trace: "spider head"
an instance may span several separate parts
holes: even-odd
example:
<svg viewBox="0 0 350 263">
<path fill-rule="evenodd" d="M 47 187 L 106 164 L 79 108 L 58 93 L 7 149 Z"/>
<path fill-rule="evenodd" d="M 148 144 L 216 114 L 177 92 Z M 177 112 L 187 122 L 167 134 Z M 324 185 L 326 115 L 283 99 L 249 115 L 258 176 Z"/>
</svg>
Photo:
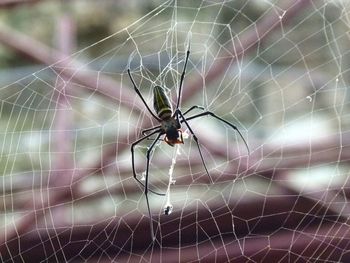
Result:
<svg viewBox="0 0 350 263">
<path fill-rule="evenodd" d="M 169 127 L 166 131 L 165 142 L 169 144 L 170 146 L 174 146 L 176 144 L 181 144 L 185 143 L 183 141 L 182 131 L 180 129 L 176 129 L 176 127 Z"/>
<path fill-rule="evenodd" d="M 183 138 L 181 129 L 181 126 L 178 120 L 172 117 L 165 119 L 161 123 L 164 134 L 165 132 L 165 136 L 164 140 L 168 145 L 173 146 L 176 144 L 183 144 Z"/>
</svg>

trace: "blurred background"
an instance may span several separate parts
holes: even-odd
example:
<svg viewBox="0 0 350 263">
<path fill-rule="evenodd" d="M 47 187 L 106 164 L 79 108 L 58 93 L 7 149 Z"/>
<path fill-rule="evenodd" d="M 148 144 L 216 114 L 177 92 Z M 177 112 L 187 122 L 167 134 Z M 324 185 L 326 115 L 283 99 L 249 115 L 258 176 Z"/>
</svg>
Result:
<svg viewBox="0 0 350 263">
<path fill-rule="evenodd" d="M 0 188 L 0 257 L 2 262 L 249 262 L 349 262 L 349 227 L 348 182 L 350 151 L 349 92 L 349 2 L 340 0 L 206 1 L 110 1 L 7 0 L 0 3 L 0 169 L 1 173 Z M 161 85 L 175 103 L 186 54 L 189 47 L 191 52 L 184 81 L 181 105 L 183 112 L 194 105 L 199 105 L 236 125 L 249 145 L 250 155 L 237 132 L 213 118 L 205 117 L 191 121 L 191 126 L 198 137 L 207 167 L 214 183 L 210 183 L 191 135 L 177 150 L 159 140 L 150 159 L 149 186 L 153 191 L 167 194 L 163 196 L 148 193 L 156 240 L 152 242 L 144 190 L 132 176 L 130 146 L 141 137 L 143 129 L 158 125 L 134 91 L 127 72 L 129 68 L 148 105 L 153 108 L 152 86 Z M 135 148 L 135 166 L 138 178 L 143 179 L 146 166 L 146 152 L 152 141 L 146 139 Z M 169 183 L 169 169 L 175 157 L 176 161 L 173 173 L 174 182 Z M 164 207 L 173 205 L 172 214 L 164 215 Z"/>
</svg>

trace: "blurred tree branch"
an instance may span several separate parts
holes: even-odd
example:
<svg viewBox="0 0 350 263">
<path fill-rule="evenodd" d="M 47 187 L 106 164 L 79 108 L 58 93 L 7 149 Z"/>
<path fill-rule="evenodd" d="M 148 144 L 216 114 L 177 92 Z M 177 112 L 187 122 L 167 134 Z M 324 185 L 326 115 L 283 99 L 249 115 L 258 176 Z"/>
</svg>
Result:
<svg viewBox="0 0 350 263">
<path fill-rule="evenodd" d="M 322 247 L 325 253 L 320 253 L 325 257 L 330 257 L 336 261 L 341 255 L 340 251 L 346 251 L 349 247 L 348 241 L 350 235 L 348 226 L 337 219 L 331 220 L 332 216 L 336 216 L 321 205 L 316 205 L 308 199 L 301 196 L 286 193 L 281 195 L 257 196 L 252 199 L 243 200 L 232 197 L 226 205 L 218 207 L 214 202 L 207 202 L 208 206 L 203 206 L 200 201 L 196 210 L 189 207 L 182 211 L 174 211 L 170 216 L 160 215 L 160 229 L 162 246 L 171 248 L 178 246 L 181 237 L 181 244 L 182 258 L 194 260 L 199 256 L 192 252 L 194 248 L 200 249 L 203 253 L 215 250 L 220 250 L 218 257 L 240 258 L 243 254 L 248 257 L 257 257 L 256 261 L 264 257 L 265 253 L 259 254 L 258 251 L 263 250 L 273 259 L 281 252 L 287 253 L 291 251 L 297 255 L 303 255 L 310 258 L 318 247 Z M 156 247 L 145 253 L 151 244 L 147 219 L 140 213 L 134 212 L 123 216 L 110 218 L 103 221 L 62 226 L 56 229 L 38 224 L 38 230 L 23 235 L 19 241 L 15 239 L 7 241 L 7 246 L 15 256 L 14 261 L 20 254 L 22 258 L 38 261 L 44 260 L 45 253 L 37 253 L 38 249 L 46 251 L 52 250 L 57 251 L 57 257 L 64 255 L 69 255 L 71 251 L 79 251 L 79 257 L 89 258 L 94 254 L 107 253 L 110 258 L 115 256 L 120 260 L 142 254 L 146 258 L 154 259 L 165 256 L 168 260 L 174 255 L 163 252 L 158 255 Z M 329 219 L 329 224 L 319 224 L 326 215 Z M 244 247 L 244 251 L 239 250 L 238 241 Z M 52 243 L 52 237 L 60 241 L 60 243 Z M 207 255 L 210 259 L 215 259 L 216 255 Z M 7 254 L 2 254 L 2 259 L 8 259 Z M 208 248 L 208 242 L 215 247 Z M 237 238 L 231 237 L 234 232 Z M 38 248 L 32 248 L 38 243 Z M 293 246 L 289 247 L 292 239 Z M 226 252 L 222 251 L 226 246 Z M 332 254 L 335 249 L 337 253 Z M 77 256 L 76 252 L 72 257 Z M 76 240 L 81 242 L 71 242 Z"/>
<path fill-rule="evenodd" d="M 20 5 L 29 4 L 33 4 L 38 2 L 42 0 L 1 0 L 0 3 L 0 8 L 11 8 Z"/>
</svg>

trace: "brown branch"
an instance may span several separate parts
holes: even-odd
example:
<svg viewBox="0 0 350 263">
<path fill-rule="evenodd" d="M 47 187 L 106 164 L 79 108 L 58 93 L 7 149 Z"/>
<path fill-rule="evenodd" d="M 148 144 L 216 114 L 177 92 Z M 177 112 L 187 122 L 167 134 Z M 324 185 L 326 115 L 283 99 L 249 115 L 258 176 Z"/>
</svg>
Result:
<svg viewBox="0 0 350 263">
<path fill-rule="evenodd" d="M 57 103 L 55 114 L 52 120 L 54 126 L 51 141 L 53 149 L 52 164 L 53 169 L 51 169 L 49 178 L 49 184 L 55 187 L 69 187 L 72 180 L 74 164 L 74 154 L 72 150 L 73 144 L 72 127 L 74 122 L 71 108 L 69 98 L 66 94 L 69 89 L 72 89 L 71 84 L 67 78 L 61 73 L 66 69 L 63 69 L 57 76 L 53 94 L 56 98 L 52 99 Z M 69 64 L 69 54 L 71 54 L 76 44 L 76 32 L 75 23 L 68 14 L 64 14 L 58 18 L 57 25 L 56 41 L 58 48 L 62 54 L 66 56 Z M 65 219 L 64 207 L 57 207 L 55 215 L 52 215 L 50 219 L 53 225 L 55 226 Z M 48 195 L 45 199 L 43 192 L 38 195 L 46 200 L 50 200 L 51 191 L 47 192 Z M 29 208 L 31 199 L 26 207 L 27 210 Z M 35 204 L 41 203 L 39 202 L 33 203 Z"/>
<path fill-rule="evenodd" d="M 233 54 L 231 57 L 227 56 L 220 57 L 211 67 L 208 72 L 206 72 L 204 79 L 198 77 L 183 88 L 183 98 L 191 97 L 197 93 L 201 89 L 215 80 L 220 76 L 226 73 L 230 66 L 244 55 L 246 55 L 255 48 L 257 44 L 264 40 L 267 36 L 283 24 L 284 26 L 299 12 L 308 6 L 311 2 L 311 0 L 299 0 L 295 1 L 284 1 L 284 6 L 280 9 L 287 11 L 281 20 L 280 16 L 283 15 L 278 13 L 273 9 L 256 22 L 256 26 L 253 28 L 237 36 L 238 41 L 232 43 L 233 47 L 229 47 L 229 53 Z"/>
<path fill-rule="evenodd" d="M 334 224 L 325 224 L 320 227 L 312 227 L 301 230 L 294 229 L 290 230 L 283 227 L 277 230 L 272 234 L 268 235 L 254 236 L 238 240 L 233 237 L 225 237 L 221 240 L 209 240 L 177 249 L 172 248 L 152 251 L 144 254 L 142 258 L 154 262 L 176 262 L 180 256 L 181 261 L 188 262 L 233 262 L 237 263 L 254 262 L 283 262 L 288 258 L 287 262 L 302 262 L 307 261 L 314 262 L 348 262 L 350 258 L 347 252 L 350 247 L 348 241 L 350 237 L 349 230 L 343 224 L 338 223 Z M 134 253 L 130 253 L 124 256 L 115 256 L 120 262 L 133 261 L 137 261 L 141 258 Z M 110 261 L 98 261 L 102 263 Z M 243 249 L 240 248 L 238 242 Z"/>
<path fill-rule="evenodd" d="M 57 76 L 66 78 L 66 80 L 80 84 L 84 88 L 92 90 L 104 95 L 106 99 L 116 101 L 121 105 L 131 109 L 137 108 L 142 109 L 143 107 L 142 103 L 135 99 L 134 93 L 129 89 L 121 87 L 121 84 L 106 76 L 102 76 L 91 70 L 84 69 L 83 65 L 74 59 L 74 54 L 67 58 L 67 55 L 51 48 L 21 33 L 2 25 L 0 26 L 0 43 L 29 58 L 33 60 L 47 65 L 56 72 Z"/>
<path fill-rule="evenodd" d="M 324 164 L 335 163 L 339 164 L 349 162 L 350 158 L 350 132 L 345 132 L 341 134 L 329 136 L 319 139 L 315 139 L 307 143 L 301 143 L 288 145 L 264 144 L 256 142 L 257 147 L 252 148 L 254 149 L 248 161 L 245 156 L 236 160 L 228 158 L 229 162 L 226 169 L 221 171 L 216 170 L 211 172 L 214 181 L 218 183 L 235 180 L 237 176 L 244 176 L 247 174 L 256 174 L 263 175 L 268 178 L 281 178 L 277 174 L 282 174 L 286 171 L 298 168 L 308 168 Z M 25 173 L 22 175 L 17 175 L 13 177 L 4 177 L 0 192 L 5 201 L 0 202 L 5 204 L 10 200 L 11 206 L 23 208 L 23 204 L 21 201 L 26 194 L 34 196 L 33 192 L 36 188 L 40 192 L 50 191 L 55 188 L 55 184 L 49 184 L 50 173 L 35 174 L 29 173 Z M 116 167 L 116 163 L 112 163 L 103 169 L 112 169 L 114 174 L 118 172 L 119 181 L 105 189 L 91 194 L 91 198 L 108 194 L 116 194 L 125 192 L 130 193 L 134 193 L 140 190 L 137 184 L 130 175 L 130 166 L 122 166 Z M 186 174 L 191 170 L 189 166 L 203 170 L 202 162 L 197 154 L 190 157 L 190 163 L 186 157 L 178 159 L 175 170 L 176 186 L 182 186 L 186 187 L 193 183 L 193 177 Z M 169 168 L 169 160 L 160 156 L 152 161 L 158 170 L 165 170 Z M 226 158 L 227 152 L 214 144 L 206 144 L 208 150 L 219 156 Z M 203 183 L 204 184 L 208 183 L 208 178 L 204 173 L 197 176 L 193 175 L 196 181 L 195 184 Z M 79 188 L 73 193 L 75 199 L 84 198 L 85 193 L 80 193 Z M 83 170 L 79 171 L 94 176 L 94 168 Z M 140 170 L 145 167 L 141 162 L 136 164 L 136 170 Z M 75 168 L 64 170 L 64 173 L 74 173 Z M 39 201 L 43 197 L 39 195 L 35 200 Z M 244 144 L 239 148 L 244 152 Z M 34 205 L 30 205 L 26 209 L 32 209 Z M 128 176 L 130 180 L 122 180 Z M 160 183 L 152 186 L 160 187 Z M 12 204 L 12 199 L 18 201 Z M 46 189 L 41 189 L 44 184 Z"/>
<path fill-rule="evenodd" d="M 232 258 L 241 256 L 241 252 L 238 246 L 237 239 L 244 248 L 244 255 L 251 257 L 256 256 L 260 258 L 258 251 L 262 249 L 269 250 L 280 249 L 288 253 L 293 252 L 299 255 L 322 257 L 322 250 L 316 250 L 320 247 L 329 246 L 326 250 L 339 250 L 345 251 L 349 246 L 348 241 L 350 235 L 348 226 L 340 221 L 330 213 L 320 206 L 316 206 L 305 197 L 287 194 L 247 197 L 242 200 L 239 196 L 231 195 L 226 206 L 207 200 L 203 200 L 188 207 L 181 211 L 176 211 L 168 216 L 162 215 L 154 220 L 160 221 L 160 232 L 157 236 L 158 240 L 164 249 L 168 247 L 175 251 L 183 253 L 181 258 L 191 258 L 191 251 L 198 248 L 208 252 L 220 250 L 226 247 L 227 252 L 220 251 L 219 256 Z M 22 235 L 20 239 L 14 239 L 7 242 L 8 253 L 2 253 L 3 260 L 11 256 L 14 261 L 21 256 L 27 262 L 39 262 L 54 253 L 60 258 L 63 252 L 68 260 L 78 256 L 84 258 L 89 258 L 94 255 L 98 256 L 103 254 L 122 262 L 125 257 L 132 257 L 141 253 L 147 258 L 151 256 L 155 261 L 160 262 L 154 256 L 159 256 L 157 243 L 147 252 L 148 246 L 152 246 L 150 238 L 148 219 L 138 212 L 135 207 L 135 210 L 103 221 L 69 225 L 53 229 L 49 226 L 42 226 L 42 222 L 38 222 L 38 229 Z M 167 253 L 163 250 L 162 255 L 168 257 L 168 262 L 173 253 Z M 206 247 L 210 243 L 215 247 Z M 37 211 L 38 216 L 44 211 Z M 56 238 L 60 243 L 53 242 Z"/>
<path fill-rule="evenodd" d="M 71 175 L 65 171 L 74 168 L 72 149 L 71 133 L 73 120 L 72 119 L 72 114 L 70 106 L 69 97 L 66 96 L 66 92 L 71 88 L 69 82 L 61 73 L 56 77 L 55 89 L 53 94 L 56 98 L 52 100 L 57 103 L 56 110 L 53 120 L 54 128 L 52 138 L 53 147 L 55 154 L 54 156 L 52 174 L 50 179 L 55 181 L 54 185 L 58 186 L 61 185 L 69 185 L 71 181 Z M 73 46 L 75 46 L 75 27 L 74 23 L 70 17 L 64 14 L 58 21 L 58 30 L 56 39 L 58 43 L 59 50 L 61 50 L 62 54 L 67 56 L 67 61 L 69 61 L 69 54 L 72 53 Z M 58 172 L 63 170 L 64 172 Z"/>
<path fill-rule="evenodd" d="M 21 6 L 30 4 L 34 4 L 42 0 L 1 0 L 0 3 L 0 8 L 12 8 L 21 5 Z"/>
</svg>

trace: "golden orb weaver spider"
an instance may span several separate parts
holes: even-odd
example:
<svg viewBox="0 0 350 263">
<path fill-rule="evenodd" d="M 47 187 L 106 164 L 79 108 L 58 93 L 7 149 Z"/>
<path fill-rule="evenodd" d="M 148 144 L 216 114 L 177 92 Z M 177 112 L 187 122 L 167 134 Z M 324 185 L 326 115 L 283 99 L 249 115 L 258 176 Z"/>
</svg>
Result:
<svg viewBox="0 0 350 263">
<path fill-rule="evenodd" d="M 149 112 L 160 124 L 142 131 L 143 137 L 132 143 L 131 147 L 133 176 L 137 182 L 141 184 L 144 188 L 144 193 L 146 198 L 148 213 L 150 220 L 150 227 L 152 240 L 155 240 L 151 212 L 148 197 L 148 191 L 158 195 L 164 196 L 166 194 L 158 193 L 148 188 L 149 167 L 152 150 L 162 135 L 165 135 L 164 140 L 168 145 L 173 146 L 176 144 L 184 144 L 181 127 L 181 124 L 184 123 L 193 137 L 198 149 L 202 163 L 211 182 L 213 182 L 206 166 L 201 150 L 198 139 L 189 124 L 188 121 L 204 116 L 209 115 L 223 122 L 239 133 L 244 143 L 249 153 L 249 147 L 243 136 L 236 126 L 218 116 L 214 113 L 210 111 L 205 111 L 186 118 L 185 116 L 194 109 L 199 109 L 204 110 L 204 107 L 195 105 L 191 107 L 183 113 L 180 109 L 180 103 L 182 91 L 182 86 L 190 53 L 190 49 L 188 48 L 186 55 L 184 66 L 180 80 L 176 106 L 174 111 L 165 90 L 161 86 L 156 86 L 153 88 L 154 104 L 153 106 L 156 113 L 155 115 L 145 101 L 130 72 L 130 67 L 127 71 L 135 91 L 138 95 Z M 157 133 L 156 137 L 147 149 L 146 158 L 145 183 L 141 182 L 137 177 L 135 169 L 134 152 L 134 147 L 141 142 L 149 138 Z M 169 206 L 164 210 L 165 214 L 169 214 Z"/>
</svg>

